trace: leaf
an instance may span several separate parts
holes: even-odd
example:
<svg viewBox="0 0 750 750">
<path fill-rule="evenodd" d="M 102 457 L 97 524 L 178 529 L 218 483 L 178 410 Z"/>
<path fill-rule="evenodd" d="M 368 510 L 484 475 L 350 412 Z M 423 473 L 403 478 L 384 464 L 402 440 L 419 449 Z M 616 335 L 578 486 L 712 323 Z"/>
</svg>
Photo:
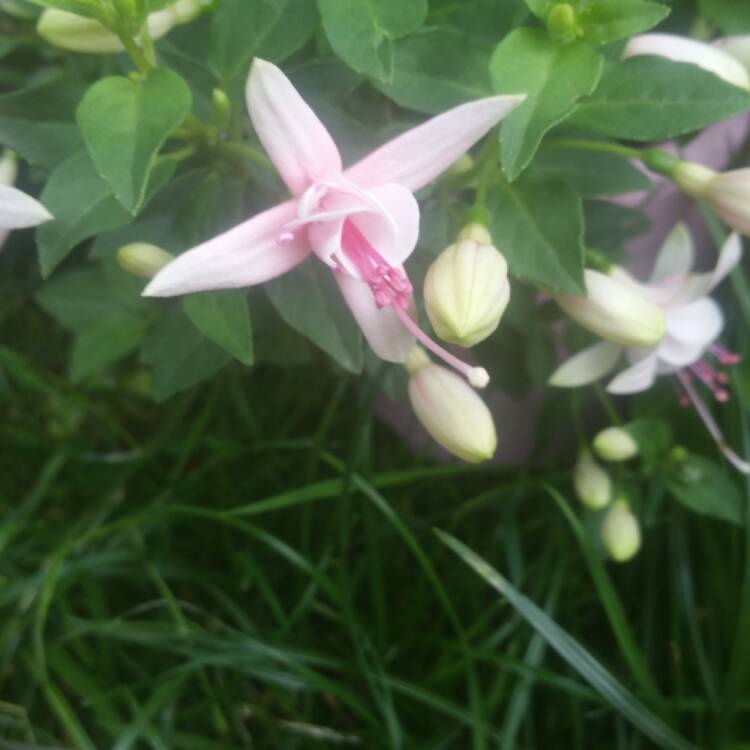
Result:
<svg viewBox="0 0 750 750">
<path fill-rule="evenodd" d="M 691 455 L 667 476 L 667 486 L 676 500 L 694 512 L 727 521 L 740 526 L 744 526 L 744 507 L 743 498 L 735 483 L 731 480 L 726 471 L 713 462 L 703 457 Z"/>
<path fill-rule="evenodd" d="M 584 197 L 606 196 L 648 190 L 652 183 L 644 173 L 635 167 L 625 158 L 608 153 L 559 148 L 543 148 L 536 155 L 530 167 L 532 175 L 547 179 L 562 179 L 572 185 Z"/>
<path fill-rule="evenodd" d="M 144 341 L 141 350 L 141 360 L 151 368 L 153 394 L 156 401 L 162 401 L 212 376 L 228 363 L 231 358 L 225 351 L 205 338 L 192 324 L 184 313 L 178 306 L 170 310 Z"/>
<path fill-rule="evenodd" d="M 58 77 L 49 82 L 0 96 L 0 142 L 18 153 L 23 159 L 48 169 L 52 169 L 82 147 L 80 132 L 73 121 L 77 104 L 83 88 L 75 81 L 66 77 Z"/>
<path fill-rule="evenodd" d="M 29 0 L 34 4 L 42 6 L 46 8 L 54 8 L 86 17 L 92 17 L 95 13 L 95 4 L 94 0 Z"/>
<path fill-rule="evenodd" d="M 742 0 L 699 0 L 700 11 L 705 18 L 719 26 L 724 33 L 731 34 L 750 33 L 750 5 Z"/>
<path fill-rule="evenodd" d="M 513 276 L 539 284 L 551 290 L 579 294 L 585 293 L 583 278 L 583 216 L 581 198 L 571 186 L 559 181 L 539 181 L 523 177 L 513 183 L 501 182 L 489 191 L 487 208 L 492 218 L 492 235 L 508 262 Z"/>
<path fill-rule="evenodd" d="M 585 211 L 585 246 L 612 252 L 622 251 L 625 242 L 647 231 L 650 225 L 650 220 L 642 211 L 606 201 L 592 200 L 587 200 L 584 205 Z"/>
<path fill-rule="evenodd" d="M 544 31 L 521 28 L 510 33 L 495 49 L 490 64 L 494 90 L 500 94 L 526 93 L 528 98 L 504 119 L 502 127 L 502 164 L 508 178 L 513 181 L 531 160 L 546 132 L 564 120 L 573 110 L 578 99 L 594 90 L 600 78 L 604 59 L 586 44 L 575 42 L 565 45 L 556 44 Z"/>
<path fill-rule="evenodd" d="M 384 83 L 392 82 L 395 68 L 393 43 L 395 39 L 408 35 L 420 28 L 427 14 L 427 0 L 341 0 L 318 0 L 324 30 L 336 55 L 353 69 Z"/>
<path fill-rule="evenodd" d="M 582 33 L 582 39 L 593 44 L 606 44 L 644 32 L 655 26 L 670 14 L 670 9 L 666 5 L 646 0 L 588 0 L 588 2 L 580 3 L 581 7 L 577 10 L 576 17 L 577 24 Z"/>
<path fill-rule="evenodd" d="M 158 152 L 173 129 L 182 122 L 190 110 L 192 97 L 188 86 L 179 75 L 165 68 L 157 68 L 138 81 L 119 76 L 104 78 L 89 88 L 77 109 L 77 120 L 90 154 L 98 171 L 122 205 L 135 215 L 145 198 L 148 180 Z"/>
<path fill-rule="evenodd" d="M 526 0 L 527 5 L 533 14 L 543 21 L 546 20 L 547 16 L 555 3 L 555 0 Z"/>
<path fill-rule="evenodd" d="M 246 292 L 241 290 L 223 290 L 189 295 L 182 300 L 182 308 L 196 328 L 211 341 L 221 347 L 244 364 L 249 366 L 254 362 L 252 332 Z"/>
<path fill-rule="evenodd" d="M 624 61 L 610 64 L 605 70 L 600 83 L 593 95 L 581 101 L 577 111 L 568 122 L 578 128 L 590 130 L 612 137 L 641 141 L 665 139 L 692 132 L 713 123 L 750 109 L 750 93 L 723 80 L 695 65 L 677 62 L 654 56 L 638 56 Z"/>
<path fill-rule="evenodd" d="M 550 618 L 547 614 L 521 593 L 495 569 L 456 538 L 435 528 L 437 537 L 493 588 L 506 598 L 516 610 L 549 644 L 567 663 L 591 685 L 607 703 L 657 745 L 666 750 L 697 750 L 697 748 L 675 732 L 644 705 L 628 690 L 588 651 Z"/>
<path fill-rule="evenodd" d="M 283 320 L 295 330 L 304 335 L 317 346 L 332 357 L 347 371 L 360 373 L 363 365 L 363 351 L 361 334 L 334 281 L 331 272 L 314 258 L 296 269 L 264 285 L 269 298 Z"/>
<path fill-rule="evenodd" d="M 672 446 L 674 438 L 670 423 L 664 419 L 654 418 L 641 418 L 627 423 L 622 427 L 636 442 L 643 465 L 643 470 L 647 472 L 661 461 Z"/>
<path fill-rule="evenodd" d="M 451 29 L 425 28 L 396 42 L 394 46 L 394 73 L 390 83 L 374 82 L 375 86 L 384 94 L 400 105 L 426 113 L 435 114 L 467 101 L 492 95 L 492 89 L 488 69 L 489 55 L 467 35 Z"/>
<path fill-rule="evenodd" d="M 54 269 L 79 242 L 100 232 L 116 228 L 128 224 L 132 217 L 112 195 L 107 185 L 97 174 L 88 153 L 80 151 L 61 164 L 50 177 L 40 197 L 42 202 L 56 219 L 41 226 L 36 231 L 40 265 L 44 278 Z"/>
<path fill-rule="evenodd" d="M 86 377 L 102 369 L 133 351 L 137 348 L 148 326 L 148 320 L 143 316 L 122 313 L 101 320 L 77 336 L 75 340 L 70 365 L 69 375 L 72 382 L 76 384 Z"/>
<path fill-rule="evenodd" d="M 208 60 L 209 67 L 220 81 L 227 83 L 240 74 L 245 75 L 251 60 L 256 56 L 275 62 L 280 62 L 303 46 L 314 34 L 318 24 L 318 17 L 313 0 L 223 0 L 211 19 Z"/>
</svg>

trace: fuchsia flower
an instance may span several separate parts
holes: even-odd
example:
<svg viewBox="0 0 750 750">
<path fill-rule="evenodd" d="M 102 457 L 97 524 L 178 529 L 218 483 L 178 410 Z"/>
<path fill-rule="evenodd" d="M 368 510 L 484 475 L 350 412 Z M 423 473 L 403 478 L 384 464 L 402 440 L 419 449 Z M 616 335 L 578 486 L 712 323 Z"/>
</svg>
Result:
<svg viewBox="0 0 750 750">
<path fill-rule="evenodd" d="M 143 293 L 150 296 L 169 296 L 204 290 L 243 287 L 262 283 L 289 271 L 312 253 L 331 268 L 342 294 L 374 352 L 383 359 L 403 363 L 417 339 L 465 375 L 475 385 L 486 385 L 486 371 L 463 363 L 427 337 L 409 315 L 412 287 L 402 265 L 415 248 L 419 229 L 419 210 L 413 192 L 428 184 L 525 99 L 521 96 L 495 96 L 460 105 L 393 139 L 345 171 L 331 135 L 278 67 L 256 58 L 250 72 L 246 91 L 248 110 L 259 139 L 294 197 L 179 256 L 154 278 Z"/>
</svg>

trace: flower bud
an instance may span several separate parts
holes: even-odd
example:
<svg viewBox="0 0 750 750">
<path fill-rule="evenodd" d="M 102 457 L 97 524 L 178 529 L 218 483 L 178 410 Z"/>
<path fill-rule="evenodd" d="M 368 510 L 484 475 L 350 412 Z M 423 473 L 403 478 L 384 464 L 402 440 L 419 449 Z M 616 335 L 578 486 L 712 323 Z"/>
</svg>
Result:
<svg viewBox="0 0 750 750">
<path fill-rule="evenodd" d="M 492 245 L 492 238 L 485 224 L 476 221 L 472 221 L 463 228 L 458 235 L 457 239 L 459 242 L 463 240 L 473 240 L 481 245 Z"/>
<path fill-rule="evenodd" d="M 619 427 L 610 427 L 603 430 L 594 438 L 593 445 L 594 449 L 598 456 L 604 460 L 612 462 L 622 462 L 630 459 L 638 454 L 638 445 L 632 436 L 625 430 Z"/>
<path fill-rule="evenodd" d="M 155 245 L 144 243 L 133 243 L 122 247 L 118 250 L 116 255 L 119 265 L 125 270 L 135 275 L 147 278 L 151 278 L 174 259 L 173 255 Z"/>
<path fill-rule="evenodd" d="M 677 62 L 692 63 L 716 75 L 729 83 L 745 89 L 750 89 L 750 76 L 745 68 L 735 57 L 723 50 L 703 42 L 671 34 L 651 33 L 633 37 L 628 43 L 623 54 L 624 59 L 639 55 L 655 55 L 667 58 Z"/>
<path fill-rule="evenodd" d="M 601 529 L 602 540 L 610 556 L 617 562 L 625 562 L 635 556 L 641 545 L 641 533 L 638 521 L 625 500 L 618 500 L 611 507 L 604 518 Z"/>
<path fill-rule="evenodd" d="M 14 152 L 9 149 L 5 149 L 0 158 L 0 185 L 14 185 L 18 174 L 18 159 Z"/>
<path fill-rule="evenodd" d="M 597 463 L 587 451 L 580 457 L 574 469 L 573 478 L 576 495 L 582 503 L 592 510 L 596 510 L 606 507 L 610 502 L 612 494 L 612 483 L 609 475 L 604 468 Z"/>
<path fill-rule="evenodd" d="M 587 269 L 584 274 L 588 294 L 584 297 L 559 293 L 554 295 L 555 300 L 570 317 L 581 326 L 603 338 L 628 347 L 652 347 L 659 343 L 665 332 L 665 321 L 663 313 L 659 306 L 646 299 L 633 289 L 600 272 Z"/>
<path fill-rule="evenodd" d="M 474 239 L 463 239 L 442 252 L 429 268 L 424 282 L 424 294 L 427 312 L 434 329 L 443 340 L 465 347 L 470 347 L 489 336 L 497 327 L 509 301 L 510 293 L 507 261 L 491 244 L 481 244 Z M 481 237 L 481 231 L 476 230 L 475 234 Z"/>
<path fill-rule="evenodd" d="M 423 426 L 437 442 L 452 454 L 470 463 L 477 463 L 491 458 L 494 454 L 497 443 L 495 427 L 489 410 L 482 400 L 464 379 L 451 370 L 431 362 L 423 350 L 416 346 L 405 364 L 410 374 L 408 391 L 412 407 Z"/>
<path fill-rule="evenodd" d="M 560 3 L 553 6 L 548 15 L 546 20 L 549 31 L 553 38 L 558 39 L 565 42 L 570 41 L 581 35 L 581 30 L 576 17 L 575 9 L 571 4 L 565 3 Z"/>
</svg>

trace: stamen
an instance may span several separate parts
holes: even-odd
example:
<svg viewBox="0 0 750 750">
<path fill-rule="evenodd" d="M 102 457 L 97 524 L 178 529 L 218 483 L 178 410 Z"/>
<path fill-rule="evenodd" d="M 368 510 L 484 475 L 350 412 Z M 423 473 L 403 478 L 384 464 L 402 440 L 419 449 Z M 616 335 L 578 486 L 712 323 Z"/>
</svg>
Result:
<svg viewBox="0 0 750 750">
<path fill-rule="evenodd" d="M 716 358 L 719 363 L 723 365 L 728 366 L 739 364 L 741 361 L 740 355 L 734 352 L 730 351 L 718 344 L 712 344 L 709 348 L 709 350 Z"/>
<path fill-rule="evenodd" d="M 726 374 L 715 371 L 707 362 L 699 361 L 689 367 L 696 375 L 711 391 L 715 399 L 721 402 L 729 401 L 730 396 L 729 391 L 716 384 L 726 384 Z"/>
<path fill-rule="evenodd" d="M 750 474 L 750 464 L 741 458 L 727 445 L 724 437 L 720 429 L 705 405 L 701 400 L 692 385 L 689 375 L 680 371 L 677 375 L 691 402 L 704 423 L 709 433 L 715 441 L 721 451 L 730 463 L 741 472 L 745 474 Z"/>
</svg>

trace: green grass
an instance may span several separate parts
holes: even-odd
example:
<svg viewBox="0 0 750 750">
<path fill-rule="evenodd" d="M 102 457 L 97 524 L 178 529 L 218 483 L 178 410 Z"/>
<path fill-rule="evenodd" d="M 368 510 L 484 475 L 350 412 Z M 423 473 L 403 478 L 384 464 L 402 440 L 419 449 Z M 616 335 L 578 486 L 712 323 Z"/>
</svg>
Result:
<svg viewBox="0 0 750 750">
<path fill-rule="evenodd" d="M 374 383 L 333 374 L 321 362 L 288 370 L 231 367 L 211 383 L 158 406 L 139 393 L 133 362 L 75 389 L 63 377 L 67 339 L 35 308 L 19 284 L 2 307 L 0 471 L 0 747 L 226 750 L 238 748 L 572 748 L 741 750 L 750 741 L 748 532 L 687 513 L 666 499 L 649 507 L 644 549 L 633 563 L 616 567 L 600 559 L 571 499 L 567 458 L 526 472 L 439 464 L 414 455 L 373 414 Z"/>
</svg>

